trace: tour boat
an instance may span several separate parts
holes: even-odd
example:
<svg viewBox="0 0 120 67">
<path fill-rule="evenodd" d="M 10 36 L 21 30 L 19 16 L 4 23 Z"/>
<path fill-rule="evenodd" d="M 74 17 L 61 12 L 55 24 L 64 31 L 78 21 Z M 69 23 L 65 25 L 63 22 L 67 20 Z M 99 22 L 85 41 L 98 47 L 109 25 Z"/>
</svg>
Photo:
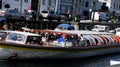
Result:
<svg viewBox="0 0 120 67">
<path fill-rule="evenodd" d="M 0 33 L 0 59 L 63 59 L 78 58 L 94 56 L 99 55 L 107 54 L 111 53 L 120 52 L 120 36 L 115 35 L 110 33 L 101 32 L 85 31 L 80 31 L 74 30 L 70 31 L 64 30 L 65 31 L 51 30 L 38 30 L 20 31 L 5 31 L 1 30 Z M 81 40 L 81 37 L 85 38 L 85 40 Z"/>
</svg>

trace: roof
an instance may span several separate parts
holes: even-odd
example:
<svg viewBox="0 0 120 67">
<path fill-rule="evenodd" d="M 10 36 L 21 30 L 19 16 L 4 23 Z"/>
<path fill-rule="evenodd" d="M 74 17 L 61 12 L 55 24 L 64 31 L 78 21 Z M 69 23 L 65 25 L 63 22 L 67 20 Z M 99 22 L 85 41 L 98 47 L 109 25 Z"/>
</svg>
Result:
<svg viewBox="0 0 120 67">
<path fill-rule="evenodd" d="M 74 30 L 74 27 L 72 25 L 68 24 L 60 24 L 56 27 L 61 27 L 65 28 L 69 30 Z"/>
<path fill-rule="evenodd" d="M 0 32 L 8 32 L 13 33 L 20 34 L 28 36 L 40 36 L 40 35 L 32 33 L 27 32 L 15 31 L 3 31 L 1 30 Z"/>
<path fill-rule="evenodd" d="M 85 30 L 62 30 L 64 31 L 60 30 L 56 30 L 55 32 L 62 32 L 67 33 L 76 34 L 81 35 L 79 34 L 92 35 L 98 34 L 101 35 L 105 35 L 112 34 L 114 33 L 102 32 L 91 31 Z"/>
</svg>

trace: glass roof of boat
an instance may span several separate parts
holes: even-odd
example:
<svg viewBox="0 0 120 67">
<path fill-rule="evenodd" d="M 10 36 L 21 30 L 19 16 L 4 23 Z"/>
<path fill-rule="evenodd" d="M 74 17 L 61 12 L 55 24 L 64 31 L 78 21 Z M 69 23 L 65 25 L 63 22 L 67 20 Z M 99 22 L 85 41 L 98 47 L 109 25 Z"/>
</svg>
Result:
<svg viewBox="0 0 120 67">
<path fill-rule="evenodd" d="M 85 30 L 51 30 L 49 31 L 62 32 L 74 34 L 79 34 L 77 35 L 82 34 L 88 35 L 86 34 L 90 35 L 94 34 L 92 35 L 96 34 L 105 35 L 112 34 L 114 33 L 102 32 L 91 31 Z"/>
<path fill-rule="evenodd" d="M 0 30 L 0 32 L 4 32 L 13 33 L 20 34 L 28 36 L 40 36 L 40 35 L 32 33 L 27 32 L 15 31 L 8 31 Z"/>
</svg>

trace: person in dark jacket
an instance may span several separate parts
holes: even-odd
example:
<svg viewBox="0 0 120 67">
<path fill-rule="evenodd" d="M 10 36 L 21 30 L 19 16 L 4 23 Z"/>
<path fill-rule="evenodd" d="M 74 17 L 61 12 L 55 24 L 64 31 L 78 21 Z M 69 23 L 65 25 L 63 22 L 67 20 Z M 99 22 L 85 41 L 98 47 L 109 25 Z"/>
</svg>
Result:
<svg viewBox="0 0 120 67">
<path fill-rule="evenodd" d="M 8 25 L 6 21 L 7 19 L 3 17 L 0 17 L 0 30 L 8 30 Z"/>
</svg>

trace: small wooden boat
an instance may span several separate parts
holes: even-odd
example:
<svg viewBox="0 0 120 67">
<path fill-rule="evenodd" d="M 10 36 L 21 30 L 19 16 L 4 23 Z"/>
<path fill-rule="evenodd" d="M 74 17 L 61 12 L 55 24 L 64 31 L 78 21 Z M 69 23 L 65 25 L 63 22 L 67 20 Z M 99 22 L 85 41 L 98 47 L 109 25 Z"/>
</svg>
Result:
<svg viewBox="0 0 120 67">
<path fill-rule="evenodd" d="M 77 58 L 88 57 L 98 55 L 107 54 L 116 52 L 120 52 L 120 36 L 116 36 L 116 35 L 110 33 L 106 33 L 86 31 L 64 31 L 46 30 L 32 30 L 32 33 L 31 31 L 27 32 L 13 31 L 0 31 L 0 59 L 57 59 L 62 59 Z M 79 37 L 81 37 L 80 35 L 81 33 L 86 40 L 85 41 L 81 41 Z M 59 38 L 64 37 L 63 39 L 59 39 Z"/>
</svg>

